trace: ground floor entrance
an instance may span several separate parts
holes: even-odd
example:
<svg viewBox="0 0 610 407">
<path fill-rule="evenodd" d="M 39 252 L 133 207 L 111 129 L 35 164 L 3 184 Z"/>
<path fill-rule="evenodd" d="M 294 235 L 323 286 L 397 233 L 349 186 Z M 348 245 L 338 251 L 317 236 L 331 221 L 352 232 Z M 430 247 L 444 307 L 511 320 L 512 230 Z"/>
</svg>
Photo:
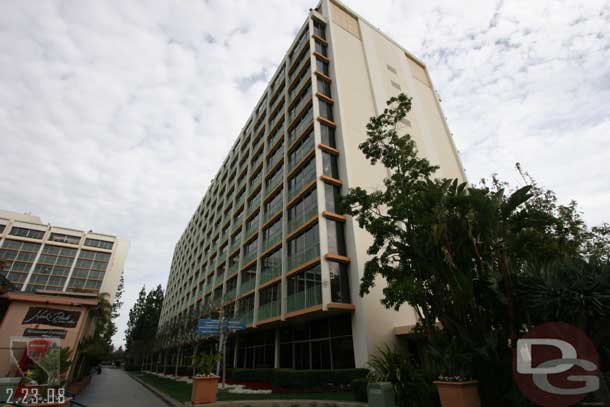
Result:
<svg viewBox="0 0 610 407">
<path fill-rule="evenodd" d="M 355 367 L 354 351 L 351 322 L 351 315 L 346 314 L 327 318 L 290 322 L 286 322 L 281 325 L 267 329 L 259 328 L 252 332 L 237 335 L 229 341 L 227 352 L 227 366 L 238 368 L 275 368 L 312 369 L 342 369 Z"/>
</svg>

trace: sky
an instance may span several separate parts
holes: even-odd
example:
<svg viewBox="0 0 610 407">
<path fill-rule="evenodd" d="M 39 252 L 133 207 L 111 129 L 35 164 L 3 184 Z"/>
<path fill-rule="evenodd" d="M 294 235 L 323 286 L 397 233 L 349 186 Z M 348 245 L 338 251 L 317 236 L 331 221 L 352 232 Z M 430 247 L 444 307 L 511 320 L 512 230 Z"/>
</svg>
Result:
<svg viewBox="0 0 610 407">
<path fill-rule="evenodd" d="M 316 0 L 102 1 L 0 1 L 0 208 L 36 214 L 52 224 L 117 235 L 131 242 L 126 266 L 124 303 L 114 344 L 122 344 L 128 312 L 143 285 L 148 289 L 167 282 L 174 245 L 304 20 Z M 562 202 L 577 200 L 589 225 L 609 221 L 610 181 L 606 168 L 610 160 L 610 2 L 597 0 L 547 1 L 437 1 L 347 0 L 346 4 L 426 63 L 471 183 L 495 173 L 512 182 L 520 182 L 513 165 L 518 161 L 542 185 L 555 191 Z"/>
</svg>

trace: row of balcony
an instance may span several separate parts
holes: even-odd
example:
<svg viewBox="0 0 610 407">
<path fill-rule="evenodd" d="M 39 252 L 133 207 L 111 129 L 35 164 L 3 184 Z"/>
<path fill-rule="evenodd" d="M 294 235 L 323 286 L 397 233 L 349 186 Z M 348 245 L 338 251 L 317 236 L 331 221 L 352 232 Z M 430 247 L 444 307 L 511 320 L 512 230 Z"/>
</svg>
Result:
<svg viewBox="0 0 610 407">
<path fill-rule="evenodd" d="M 288 257 L 288 270 L 292 269 L 306 262 L 319 256 L 319 244 L 317 243 L 311 245 L 303 250 Z M 225 302 L 234 299 L 237 293 L 242 294 L 246 293 L 254 289 L 255 285 L 255 278 L 251 278 L 240 283 L 239 291 L 236 287 L 228 291 L 224 296 Z M 266 267 L 261 271 L 260 278 L 260 285 L 282 275 L 282 269 L 280 265 L 276 267 Z M 215 285 L 220 284 L 224 277 L 224 271 L 214 276 L 210 276 L 203 291 L 207 294 L 211 292 Z M 268 248 L 281 240 L 281 231 L 277 231 L 280 232 L 269 238 Z M 229 268 L 227 280 L 231 279 L 237 273 L 238 269 L 237 264 L 235 267 Z M 256 253 L 254 253 L 244 258 L 243 265 L 257 257 Z"/>
</svg>

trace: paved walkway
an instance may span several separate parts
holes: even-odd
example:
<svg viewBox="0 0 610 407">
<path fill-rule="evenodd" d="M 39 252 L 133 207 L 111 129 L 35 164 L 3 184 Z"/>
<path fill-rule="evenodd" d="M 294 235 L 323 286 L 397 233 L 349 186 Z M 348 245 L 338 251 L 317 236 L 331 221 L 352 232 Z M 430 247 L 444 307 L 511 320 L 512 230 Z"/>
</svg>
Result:
<svg viewBox="0 0 610 407">
<path fill-rule="evenodd" d="M 103 368 L 101 375 L 94 374 L 90 383 L 76 398 L 77 401 L 90 407 L 166 407 L 167 405 L 160 399 L 140 384 L 131 378 L 127 373 L 120 369 L 107 368 Z"/>
</svg>

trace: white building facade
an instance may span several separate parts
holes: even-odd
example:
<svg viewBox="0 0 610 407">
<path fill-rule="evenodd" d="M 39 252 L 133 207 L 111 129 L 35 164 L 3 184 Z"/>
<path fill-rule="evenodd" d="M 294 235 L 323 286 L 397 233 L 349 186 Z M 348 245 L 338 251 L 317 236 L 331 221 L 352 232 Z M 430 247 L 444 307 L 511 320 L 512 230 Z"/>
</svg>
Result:
<svg viewBox="0 0 610 407">
<path fill-rule="evenodd" d="M 466 178 L 425 65 L 396 43 L 339 2 L 323 0 L 310 14 L 250 117 L 175 248 L 160 324 L 159 332 L 167 331 L 175 321 L 213 302 L 221 304 L 227 317 L 244 321 L 249 328 L 229 344 L 233 355 L 228 366 L 248 368 L 267 367 L 309 369 L 363 367 L 378 346 L 395 340 L 396 331 L 408 329 L 416 323 L 415 311 L 406 305 L 398 311 L 385 309 L 380 301 L 385 283 L 379 279 L 369 295 L 360 298 L 358 291 L 372 238 L 351 219 L 337 213 L 336 198 L 350 188 L 358 186 L 371 190 L 381 188 L 388 171 L 381 166 L 371 166 L 357 147 L 366 139 L 366 125 L 370 117 L 382 113 L 389 98 L 403 92 L 413 97 L 413 109 L 404 121 L 405 128 L 416 142 L 421 155 L 440 167 L 438 177 Z"/>
</svg>

